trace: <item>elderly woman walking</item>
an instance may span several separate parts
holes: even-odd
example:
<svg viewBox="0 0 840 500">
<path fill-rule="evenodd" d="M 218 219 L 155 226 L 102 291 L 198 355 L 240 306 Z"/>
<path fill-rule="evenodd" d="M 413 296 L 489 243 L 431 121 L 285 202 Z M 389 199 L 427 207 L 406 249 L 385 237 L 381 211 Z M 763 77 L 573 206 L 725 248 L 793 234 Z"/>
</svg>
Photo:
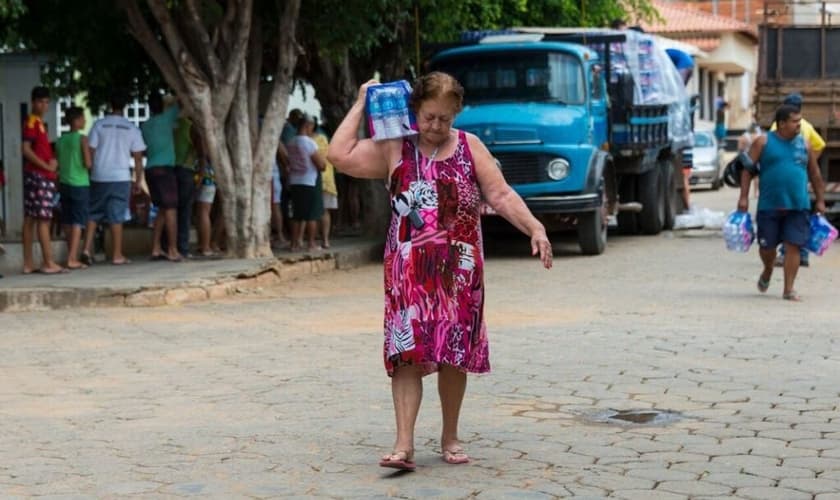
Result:
<svg viewBox="0 0 840 500">
<path fill-rule="evenodd" d="M 452 128 L 453 121 L 462 108 L 463 88 L 452 76 L 435 71 L 417 80 L 409 103 L 416 114 L 419 133 L 416 137 L 377 142 L 356 137 L 363 119 L 366 90 L 375 80 L 362 85 L 356 102 L 335 133 L 327 156 L 337 169 L 354 177 L 388 179 L 393 210 L 385 251 L 385 325 L 384 362 L 391 381 L 396 417 L 397 436 L 392 452 L 381 458 L 380 466 L 414 470 L 414 430 L 422 395 L 422 376 L 438 371 L 438 388 L 442 409 L 441 457 L 446 463 L 461 464 L 470 461 L 458 439 L 458 419 L 467 383 L 466 373 L 486 373 L 490 370 L 488 341 L 484 322 L 483 255 L 479 208 L 482 196 L 494 210 L 531 238 L 532 251 L 547 269 L 552 265 L 552 249 L 543 226 L 530 212 L 520 197 L 508 186 L 490 153 L 476 136 Z"/>
</svg>

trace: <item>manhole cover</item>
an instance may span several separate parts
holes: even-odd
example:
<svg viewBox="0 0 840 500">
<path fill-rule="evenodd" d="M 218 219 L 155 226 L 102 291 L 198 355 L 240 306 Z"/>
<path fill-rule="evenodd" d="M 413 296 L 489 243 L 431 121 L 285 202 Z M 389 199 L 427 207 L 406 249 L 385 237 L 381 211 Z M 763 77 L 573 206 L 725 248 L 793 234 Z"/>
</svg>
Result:
<svg viewBox="0 0 840 500">
<path fill-rule="evenodd" d="M 609 410 L 595 415 L 592 419 L 597 422 L 605 423 L 624 424 L 657 425 L 666 425 L 681 419 L 681 414 L 671 411 L 652 409 L 645 409 L 643 410 Z"/>
</svg>

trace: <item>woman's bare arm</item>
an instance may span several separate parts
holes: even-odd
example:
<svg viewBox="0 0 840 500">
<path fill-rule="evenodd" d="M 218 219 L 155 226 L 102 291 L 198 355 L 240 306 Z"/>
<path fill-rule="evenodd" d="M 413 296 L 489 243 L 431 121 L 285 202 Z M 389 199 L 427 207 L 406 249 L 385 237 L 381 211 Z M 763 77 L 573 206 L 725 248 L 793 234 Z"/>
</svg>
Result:
<svg viewBox="0 0 840 500">
<path fill-rule="evenodd" d="M 361 86 L 357 100 L 347 114 L 333 136 L 328 149 L 327 158 L 339 171 L 348 175 L 361 178 L 386 179 L 389 174 L 389 163 L 381 147 L 371 139 L 358 139 L 358 131 L 364 120 L 364 109 L 367 87 L 378 82 L 371 80 Z"/>
<path fill-rule="evenodd" d="M 552 264 L 552 250 L 543 224 L 535 218 L 519 195 L 508 185 L 491 154 L 476 136 L 468 133 L 467 138 L 473 157 L 478 182 L 486 201 L 496 212 L 507 220 L 522 232 L 531 238 L 533 256 L 539 254 L 545 267 L 550 268 Z"/>
</svg>

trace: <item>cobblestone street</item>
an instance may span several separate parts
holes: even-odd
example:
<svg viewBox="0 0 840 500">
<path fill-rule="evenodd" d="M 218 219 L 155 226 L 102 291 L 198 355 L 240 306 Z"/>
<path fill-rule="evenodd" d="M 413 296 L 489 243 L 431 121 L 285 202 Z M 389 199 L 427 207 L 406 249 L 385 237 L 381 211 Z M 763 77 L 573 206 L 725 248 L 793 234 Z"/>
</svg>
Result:
<svg viewBox="0 0 840 500">
<path fill-rule="evenodd" d="M 391 449 L 394 427 L 389 383 L 382 366 L 382 314 L 381 265 L 309 276 L 241 297 L 194 305 L 141 309 L 95 309 L 0 315 L 0 498 L 93 498 L 136 497 L 265 498 L 549 498 L 558 497 L 648 499 L 840 499 L 840 340 L 836 292 L 840 281 L 840 250 L 834 248 L 801 271 L 797 285 L 804 303 L 782 301 L 779 269 L 766 296 L 754 287 L 760 270 L 758 255 L 727 252 L 719 235 L 703 231 L 646 237 L 612 237 L 603 257 L 581 257 L 572 242 L 559 242 L 554 269 L 547 273 L 527 253 L 527 240 L 512 240 L 487 259 L 487 316 L 493 374 L 470 378 L 462 419 L 462 438 L 474 462 L 468 465 L 448 466 L 439 457 L 440 416 L 434 377 L 426 378 L 426 396 L 418 424 L 417 473 L 395 475 L 376 465 L 381 454 Z M 661 426 L 594 422 L 605 410 L 654 409 L 677 411 L 681 418 Z M 734 206 L 734 190 L 697 195 L 700 204 Z"/>
</svg>

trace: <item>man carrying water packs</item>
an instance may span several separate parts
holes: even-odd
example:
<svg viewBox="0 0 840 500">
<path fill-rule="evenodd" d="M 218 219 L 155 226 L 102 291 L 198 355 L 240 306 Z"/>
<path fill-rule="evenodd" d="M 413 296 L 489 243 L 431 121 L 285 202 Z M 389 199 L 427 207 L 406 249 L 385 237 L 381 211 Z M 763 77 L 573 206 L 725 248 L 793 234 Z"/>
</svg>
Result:
<svg viewBox="0 0 840 500">
<path fill-rule="evenodd" d="M 757 282 L 757 289 L 763 294 L 769 288 L 777 246 L 781 243 L 785 245 L 783 299 L 800 302 L 800 297 L 793 288 L 795 278 L 800 265 L 800 248 L 807 243 L 810 233 L 809 223 L 810 201 L 807 187 L 810 179 L 816 198 L 815 208 L 818 213 L 825 212 L 824 187 L 817 163 L 816 156 L 800 134 L 801 114 L 797 108 L 789 105 L 783 105 L 776 110 L 775 119 L 777 129 L 757 138 L 750 147 L 750 157 L 753 163 L 760 163 L 760 191 L 756 216 L 759 251 L 764 268 Z M 741 189 L 738 204 L 738 211 L 748 211 L 751 176 L 745 169 L 741 175 Z"/>
</svg>

